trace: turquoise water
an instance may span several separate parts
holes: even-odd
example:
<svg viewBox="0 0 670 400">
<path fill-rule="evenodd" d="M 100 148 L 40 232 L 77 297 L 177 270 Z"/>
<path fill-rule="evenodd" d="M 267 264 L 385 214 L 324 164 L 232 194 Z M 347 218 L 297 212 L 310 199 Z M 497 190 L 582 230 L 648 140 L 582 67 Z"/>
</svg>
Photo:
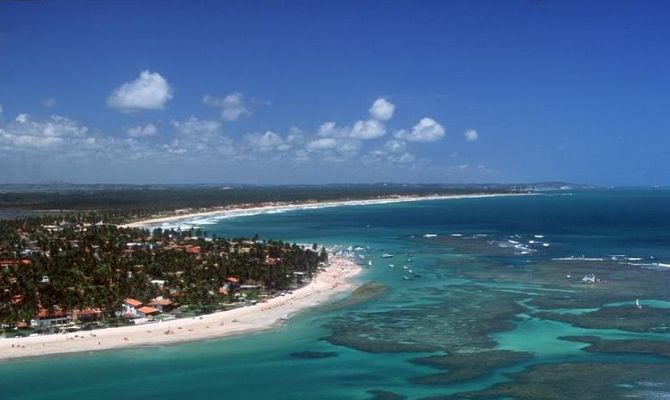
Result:
<svg viewBox="0 0 670 400">
<path fill-rule="evenodd" d="M 373 399 L 370 390 L 381 390 L 412 398 L 444 396 L 487 389 L 503 382 L 517 382 L 517 375 L 543 364 L 587 363 L 620 366 L 631 372 L 650 363 L 665 372 L 670 384 L 670 364 L 666 358 L 625 349 L 614 353 L 584 351 L 588 343 L 558 339 L 565 336 L 594 336 L 607 341 L 650 341 L 670 344 L 670 332 L 664 328 L 662 313 L 670 304 L 670 220 L 670 191 L 669 190 L 582 191 L 521 197 L 453 200 L 329 208 L 242 217 L 202 225 L 208 232 L 228 236 L 259 236 L 305 243 L 370 247 L 362 253 L 373 261 L 373 266 L 366 269 L 360 281 L 377 281 L 389 289 L 382 295 L 365 301 L 318 308 L 304 312 L 277 330 L 240 337 L 196 343 L 5 362 L 0 365 L 2 399 L 140 398 L 145 399 L 221 398 L 242 399 Z M 474 365 L 486 367 L 472 378 L 427 385 L 414 379 L 450 370 L 411 362 L 415 358 L 449 353 L 471 353 Z M 492 349 L 533 353 L 519 362 L 486 366 L 481 357 Z M 636 391 L 635 383 L 617 381 L 608 375 L 613 390 Z M 603 282 L 596 285 L 580 284 L 582 276 L 593 271 Z M 309 351 L 331 354 L 323 358 L 298 358 L 290 354 Z M 396 255 L 390 259 L 380 258 L 384 252 Z M 639 297 L 642 310 L 634 305 Z"/>
</svg>

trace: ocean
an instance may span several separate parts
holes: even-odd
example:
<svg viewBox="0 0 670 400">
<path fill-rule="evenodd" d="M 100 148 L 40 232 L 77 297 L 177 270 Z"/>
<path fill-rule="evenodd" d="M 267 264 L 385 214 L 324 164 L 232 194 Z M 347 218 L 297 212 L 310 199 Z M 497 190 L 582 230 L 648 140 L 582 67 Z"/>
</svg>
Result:
<svg viewBox="0 0 670 400">
<path fill-rule="evenodd" d="M 359 279 L 365 286 L 352 297 L 343 297 L 295 316 L 275 330 L 238 337 L 194 343 L 0 362 L 0 399 L 366 399 L 565 399 L 670 398 L 670 189 L 615 189 L 548 192 L 529 196 L 445 200 L 311 209 L 196 222 L 210 234 L 282 239 L 294 242 L 358 248 L 358 259 L 367 267 Z"/>
</svg>

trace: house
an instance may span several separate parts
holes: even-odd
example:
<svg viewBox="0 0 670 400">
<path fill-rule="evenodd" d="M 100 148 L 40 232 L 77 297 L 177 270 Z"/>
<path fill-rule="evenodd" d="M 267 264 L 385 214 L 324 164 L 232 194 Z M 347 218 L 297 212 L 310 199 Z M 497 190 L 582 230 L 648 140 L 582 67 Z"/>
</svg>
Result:
<svg viewBox="0 0 670 400">
<path fill-rule="evenodd" d="M 276 266 L 280 261 L 280 259 L 278 258 L 267 257 L 265 264 L 267 266 Z"/>
<path fill-rule="evenodd" d="M 102 311 L 99 309 L 87 309 L 79 310 L 75 309 L 72 313 L 72 320 L 80 322 L 93 322 L 99 320 L 102 316 Z"/>
<path fill-rule="evenodd" d="M 22 259 L 18 260 L 0 260 L 0 267 L 5 268 L 15 267 L 23 265 L 23 266 L 30 265 L 31 261 L 28 259 Z"/>
<path fill-rule="evenodd" d="M 66 312 L 57 307 L 50 309 L 39 307 L 38 313 L 36 317 L 30 321 L 30 326 L 42 328 L 57 325 L 61 325 L 69 323 L 69 318 Z"/>
<path fill-rule="evenodd" d="M 139 317 L 138 310 L 144 304 L 140 301 L 132 298 L 128 298 L 123 301 L 122 307 L 122 315 L 127 317 L 134 318 Z"/>
<path fill-rule="evenodd" d="M 155 315 L 160 314 L 160 310 L 156 308 L 148 306 L 142 306 L 136 310 L 137 314 L 140 318 L 142 318 Z"/>
<path fill-rule="evenodd" d="M 171 300 L 163 298 L 164 297 L 160 296 L 153 299 L 149 302 L 148 301 L 147 306 L 152 307 L 159 310 L 161 312 L 166 312 L 171 310 L 175 308 L 176 306 Z"/>
</svg>

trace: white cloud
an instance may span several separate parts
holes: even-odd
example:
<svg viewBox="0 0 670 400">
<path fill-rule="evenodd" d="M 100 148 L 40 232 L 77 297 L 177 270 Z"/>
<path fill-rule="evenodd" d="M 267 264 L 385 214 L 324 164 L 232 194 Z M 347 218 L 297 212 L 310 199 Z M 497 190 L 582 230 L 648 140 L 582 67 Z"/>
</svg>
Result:
<svg viewBox="0 0 670 400">
<path fill-rule="evenodd" d="M 116 108 L 126 111 L 140 110 L 144 109 L 149 110 L 158 110 L 163 109 L 164 105 L 173 97 L 171 88 L 167 80 L 158 73 L 153 73 L 147 70 L 141 72 L 139 77 L 133 81 L 125 83 L 113 91 L 107 100 L 107 105 L 112 108 Z"/>
<path fill-rule="evenodd" d="M 444 135 L 445 132 L 443 126 L 434 120 L 426 117 L 422 119 L 413 127 L 411 133 L 404 130 L 397 131 L 394 136 L 398 139 L 400 139 L 412 142 L 432 142 L 441 139 Z"/>
<path fill-rule="evenodd" d="M 371 116 L 376 119 L 382 121 L 386 121 L 392 118 L 395 110 L 395 105 L 383 98 L 378 98 L 373 104 L 369 110 Z"/>
<path fill-rule="evenodd" d="M 338 146 L 338 141 L 333 138 L 320 138 L 309 142 L 306 146 L 307 150 L 322 150 L 333 149 Z"/>
<path fill-rule="evenodd" d="M 374 120 L 369 120 L 365 121 L 358 121 L 355 123 L 348 136 L 357 139 L 366 140 L 378 138 L 385 135 L 386 132 L 384 124 L 378 121 Z"/>
<path fill-rule="evenodd" d="M 400 140 L 396 140 L 392 139 L 386 142 L 383 147 L 383 150 L 389 153 L 402 153 L 405 151 L 406 147 L 406 142 Z"/>
<path fill-rule="evenodd" d="M 334 122 L 330 121 L 322 124 L 317 131 L 317 135 L 321 137 L 350 138 L 364 140 L 374 139 L 385 135 L 386 131 L 384 124 L 376 120 L 367 120 L 363 121 L 357 121 L 352 127 L 346 126 L 339 126 Z"/>
<path fill-rule="evenodd" d="M 192 116 L 188 119 L 184 121 L 172 121 L 171 123 L 179 136 L 169 144 L 164 146 L 169 153 L 174 154 L 183 154 L 187 153 L 194 157 L 208 156 L 213 157 L 226 156 L 231 157 L 239 155 L 235 146 L 231 139 L 222 134 L 222 125 L 220 121 L 206 120 L 202 120 Z"/>
<path fill-rule="evenodd" d="M 77 142 L 87 137 L 88 132 L 88 128 L 68 118 L 60 116 L 51 116 L 47 121 L 31 121 L 29 114 L 19 114 L 14 121 L 3 128 L 0 132 L 0 146 L 6 149 L 14 147 L 32 147 L 43 148 L 56 146 L 68 142 Z"/>
<path fill-rule="evenodd" d="M 212 135 L 220 133 L 222 126 L 221 122 L 210 120 L 202 120 L 192 116 L 188 119 L 184 121 L 172 121 L 171 124 L 177 131 L 179 133 L 186 136 L 195 136 Z"/>
<path fill-rule="evenodd" d="M 158 132 L 157 128 L 152 124 L 148 124 L 144 126 L 137 126 L 129 128 L 126 132 L 129 137 L 136 138 L 152 136 L 157 134 Z"/>
<path fill-rule="evenodd" d="M 337 127 L 336 123 L 332 121 L 328 121 L 323 123 L 319 128 L 316 135 L 323 137 L 341 137 L 347 135 L 346 129 L 339 127 Z"/>
<path fill-rule="evenodd" d="M 407 152 L 405 152 L 399 155 L 392 155 L 388 157 L 389 161 L 397 163 L 404 164 L 411 163 L 415 161 L 415 157 L 411 154 Z"/>
<path fill-rule="evenodd" d="M 253 114 L 247 105 L 247 101 L 241 93 L 235 92 L 222 98 L 207 94 L 203 96 L 203 103 L 209 106 L 221 109 L 221 118 L 228 121 L 236 121 L 242 116 L 248 116 Z"/>
<path fill-rule="evenodd" d="M 280 135 L 270 131 L 268 131 L 263 134 L 251 134 L 245 135 L 246 140 L 250 145 L 252 149 L 257 151 L 264 152 L 275 150 L 278 151 L 286 151 L 292 148 L 291 144 L 287 143 L 282 139 Z"/>
<path fill-rule="evenodd" d="M 474 141 L 478 140 L 479 136 L 477 130 L 473 129 L 468 129 L 464 134 L 465 137 L 467 141 Z"/>
</svg>

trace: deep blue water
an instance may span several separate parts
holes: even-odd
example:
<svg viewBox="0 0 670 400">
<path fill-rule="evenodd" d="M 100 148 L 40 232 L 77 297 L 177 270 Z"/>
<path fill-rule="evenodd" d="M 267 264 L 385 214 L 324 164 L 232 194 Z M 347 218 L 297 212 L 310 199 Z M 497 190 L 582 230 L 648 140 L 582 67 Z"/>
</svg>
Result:
<svg viewBox="0 0 670 400">
<path fill-rule="evenodd" d="M 382 390 L 414 398 L 444 395 L 484 389 L 501 382 L 514 382 L 515 378 L 504 374 L 524 372 L 539 364 L 560 364 L 570 362 L 626 365 L 628 372 L 649 363 L 667 371 L 668 382 L 655 382 L 662 386 L 670 382 L 670 367 L 667 358 L 630 352 L 588 353 L 582 350 L 587 344 L 557 339 L 561 336 L 594 336 L 609 340 L 654 340 L 670 343 L 670 331 L 647 325 L 647 315 L 624 314 L 641 324 L 635 329 L 581 326 L 589 322 L 562 321 L 554 315 L 577 315 L 609 306 L 628 314 L 638 298 L 646 310 L 664 310 L 670 302 L 670 253 L 670 190 L 642 189 L 545 193 L 534 196 L 447 200 L 363 206 L 350 206 L 241 217 L 201 226 L 211 233 L 227 236 L 259 236 L 305 243 L 370 247 L 360 254 L 374 262 L 359 281 L 376 281 L 388 287 L 386 293 L 369 300 L 340 307 L 324 307 L 305 312 L 277 331 L 207 342 L 7 362 L 0 364 L 0 391 L 3 399 L 138 398 L 147 399 L 220 398 L 243 399 L 372 399 L 369 390 Z M 533 355 L 518 362 L 492 367 L 474 378 L 427 386 L 411 379 L 445 371 L 409 361 L 414 358 L 449 353 L 475 354 L 493 349 L 529 352 Z M 335 352 L 337 356 L 313 360 L 290 357 L 291 352 Z M 578 283 L 586 272 L 593 272 L 604 281 L 597 286 Z M 398 352 L 401 345 L 416 345 L 419 350 Z M 340 333 L 340 341 L 323 338 Z M 384 252 L 396 255 L 391 259 L 381 259 Z M 635 393 L 638 382 L 625 389 Z M 569 257 L 584 257 L 588 259 L 559 260 Z M 553 316 L 535 314 L 549 310 Z"/>
</svg>

